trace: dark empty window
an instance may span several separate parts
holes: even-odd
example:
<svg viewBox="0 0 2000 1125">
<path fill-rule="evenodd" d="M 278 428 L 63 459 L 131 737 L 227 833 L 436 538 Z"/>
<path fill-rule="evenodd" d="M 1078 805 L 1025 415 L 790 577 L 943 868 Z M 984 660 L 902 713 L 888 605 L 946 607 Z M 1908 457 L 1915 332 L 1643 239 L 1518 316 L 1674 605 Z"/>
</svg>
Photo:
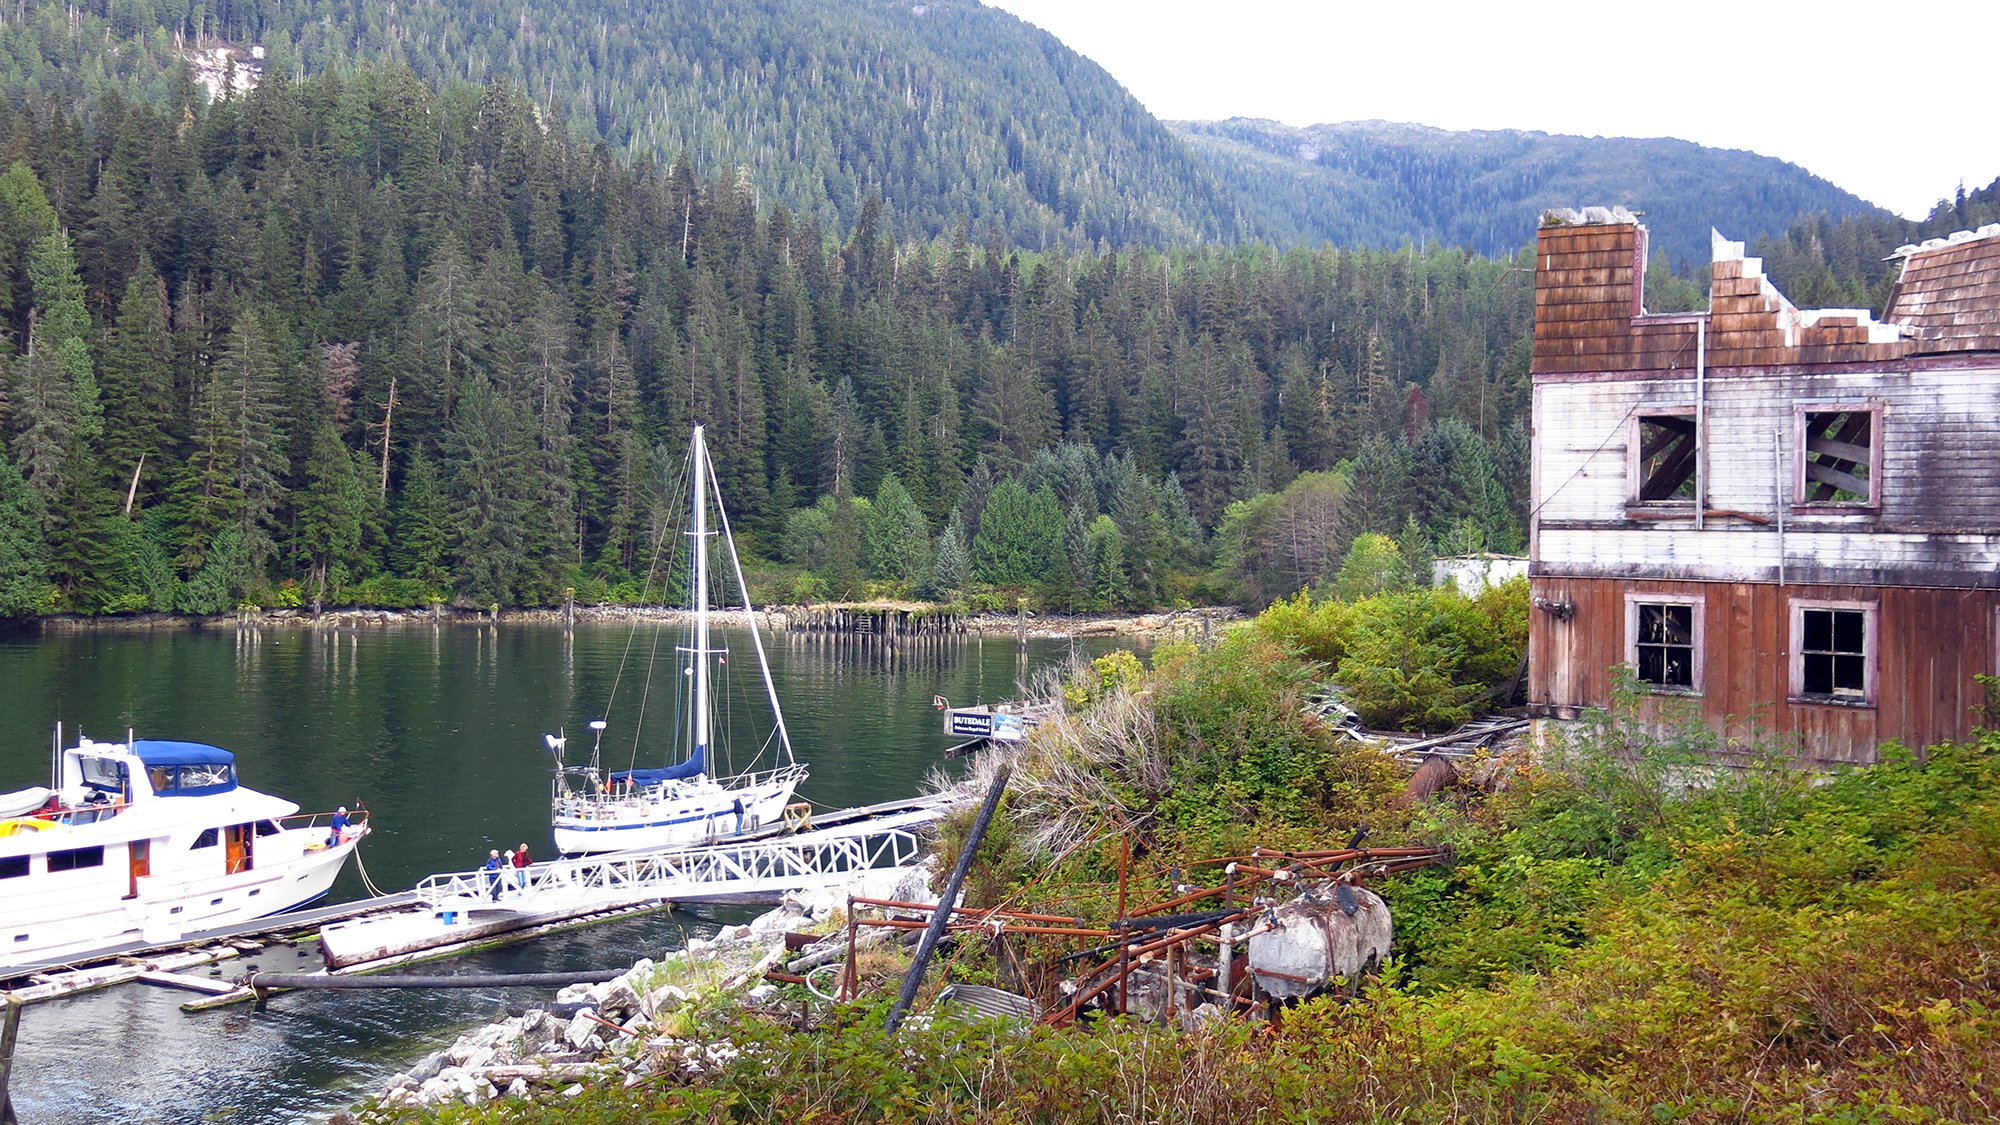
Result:
<svg viewBox="0 0 2000 1125">
<path fill-rule="evenodd" d="M 0 879 L 25 877 L 29 872 L 29 856 L 14 856 L 0 859 Z"/>
<path fill-rule="evenodd" d="M 104 849 L 101 845 L 91 847 L 50 852 L 48 856 L 48 868 L 52 872 L 102 866 L 104 861 Z"/>
<path fill-rule="evenodd" d="M 1853 410 L 1805 413 L 1802 477 L 1804 502 L 1814 504 L 1868 504 L 1873 502 L 1873 445 L 1874 411 Z"/>
<path fill-rule="evenodd" d="M 1690 501 L 1695 500 L 1695 475 L 1697 463 L 1697 425 L 1691 415 L 1655 415 L 1639 417 L 1639 502 Z"/>
<path fill-rule="evenodd" d="M 264 837 L 280 834 L 282 830 L 276 822 L 271 820 L 264 820 L 256 823 L 255 831 L 257 836 Z"/>
<path fill-rule="evenodd" d="M 1806 695 L 1858 700 L 1866 698 L 1866 618 L 1862 610 L 1804 609 L 1802 625 L 1803 691 Z"/>
<path fill-rule="evenodd" d="M 1637 676 L 1642 682 L 1663 687 L 1690 688 L 1694 686 L 1693 606 L 1685 604 L 1642 604 L 1637 605 L 1638 625 L 1636 648 Z"/>
<path fill-rule="evenodd" d="M 191 850 L 217 846 L 219 838 L 219 830 L 215 828 L 204 829 L 191 846 Z"/>
</svg>

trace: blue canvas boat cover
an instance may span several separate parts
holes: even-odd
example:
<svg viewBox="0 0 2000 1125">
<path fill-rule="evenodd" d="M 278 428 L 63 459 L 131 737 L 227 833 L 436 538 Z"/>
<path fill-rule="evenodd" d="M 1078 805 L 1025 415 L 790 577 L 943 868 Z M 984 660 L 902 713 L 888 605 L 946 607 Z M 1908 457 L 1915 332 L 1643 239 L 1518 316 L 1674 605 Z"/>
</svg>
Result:
<svg viewBox="0 0 2000 1125">
<path fill-rule="evenodd" d="M 161 796 L 196 796 L 227 792 L 236 788 L 233 753 L 219 747 L 193 742 L 150 740 L 138 740 L 133 745 L 133 749 L 154 779 L 154 791 Z"/>
<path fill-rule="evenodd" d="M 210 765 L 231 765 L 235 761 L 233 752 L 207 744 L 180 741 L 138 740 L 133 745 L 133 749 L 146 766 Z"/>
<path fill-rule="evenodd" d="M 639 786 L 653 786 L 672 780 L 682 780 L 705 773 L 705 747 L 698 747 L 686 762 L 674 766 L 652 769 L 638 769 L 610 773 L 610 780 L 614 782 L 628 781 Z"/>
</svg>

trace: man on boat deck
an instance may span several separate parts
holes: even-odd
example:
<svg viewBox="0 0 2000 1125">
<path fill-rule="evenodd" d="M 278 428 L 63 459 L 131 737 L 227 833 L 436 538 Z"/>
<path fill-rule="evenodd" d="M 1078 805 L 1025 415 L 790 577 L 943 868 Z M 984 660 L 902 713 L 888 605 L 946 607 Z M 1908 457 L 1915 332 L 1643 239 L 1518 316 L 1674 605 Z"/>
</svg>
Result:
<svg viewBox="0 0 2000 1125">
<path fill-rule="evenodd" d="M 330 834 L 326 845 L 330 847 L 340 844 L 341 840 L 348 823 L 348 809 L 344 806 L 339 806 L 330 821 Z"/>
<path fill-rule="evenodd" d="M 501 858 L 498 849 L 491 849 L 489 853 L 489 858 L 482 869 L 486 874 L 491 899 L 496 902 L 500 896 Z"/>
</svg>

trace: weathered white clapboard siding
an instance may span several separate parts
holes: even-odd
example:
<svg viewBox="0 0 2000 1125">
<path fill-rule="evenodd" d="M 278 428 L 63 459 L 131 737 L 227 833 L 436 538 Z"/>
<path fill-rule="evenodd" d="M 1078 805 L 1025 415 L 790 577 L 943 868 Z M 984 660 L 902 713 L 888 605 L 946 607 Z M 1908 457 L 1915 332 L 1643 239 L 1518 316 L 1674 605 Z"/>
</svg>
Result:
<svg viewBox="0 0 2000 1125">
<path fill-rule="evenodd" d="M 1717 370 L 1707 382 L 1708 509 L 1744 513 L 1770 521 L 1762 525 L 1731 516 L 1710 517 L 1698 532 L 1691 517 L 1668 521 L 1627 519 L 1631 511 L 1666 509 L 1666 505 L 1633 505 L 1627 443 L 1633 415 L 1696 405 L 1694 379 L 1551 380 L 1535 386 L 1535 555 L 1540 573 L 1607 576 L 1643 573 L 1714 580 L 1776 580 L 1780 516 L 1788 576 L 1806 581 L 1991 586 L 2000 567 L 2000 365 L 1908 370 L 1894 362 L 1876 370 L 1746 375 Z M 1795 509 L 1795 404 L 1870 402 L 1882 405 L 1881 510 Z"/>
</svg>

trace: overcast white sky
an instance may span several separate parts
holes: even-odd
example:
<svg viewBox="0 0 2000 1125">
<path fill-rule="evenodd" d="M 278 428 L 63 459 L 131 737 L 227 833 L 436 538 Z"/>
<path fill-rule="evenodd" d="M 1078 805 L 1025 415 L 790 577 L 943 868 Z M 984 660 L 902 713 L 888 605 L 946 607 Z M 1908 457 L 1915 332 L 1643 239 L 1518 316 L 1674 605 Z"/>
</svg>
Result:
<svg viewBox="0 0 2000 1125">
<path fill-rule="evenodd" d="M 1990 54 L 2000 3 L 1935 0 L 1913 5 L 1697 0 L 1641 7 L 1511 0 L 1421 2 L 1118 0 L 987 0 L 1053 33 L 1115 76 L 1156 115 L 1167 119 L 1261 117 L 1296 125 L 1378 118 L 1456 129 L 1510 128 L 1585 135 L 1674 136 L 1712 147 L 1745 149 L 1792 161 L 1856 194 L 1915 219 L 1959 184 L 1982 187 L 2000 176 L 2000 130 Z"/>
</svg>

